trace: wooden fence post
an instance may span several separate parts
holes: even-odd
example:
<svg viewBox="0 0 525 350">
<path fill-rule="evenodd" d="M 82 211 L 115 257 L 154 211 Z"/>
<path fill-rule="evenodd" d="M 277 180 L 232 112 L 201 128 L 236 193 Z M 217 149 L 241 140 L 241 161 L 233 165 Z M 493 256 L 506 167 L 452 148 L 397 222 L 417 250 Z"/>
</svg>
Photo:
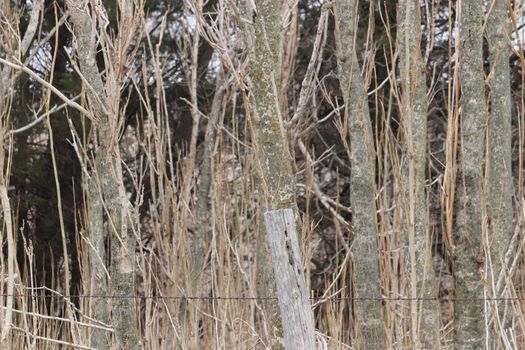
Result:
<svg viewBox="0 0 525 350">
<path fill-rule="evenodd" d="M 312 312 L 304 274 L 304 268 L 302 263 L 295 222 L 294 214 L 292 209 L 271 210 L 264 214 L 270 251 L 272 256 L 272 263 L 275 274 L 277 294 L 284 334 L 285 346 L 287 350 L 303 349 L 308 350 L 315 350 L 315 331 Z"/>
</svg>

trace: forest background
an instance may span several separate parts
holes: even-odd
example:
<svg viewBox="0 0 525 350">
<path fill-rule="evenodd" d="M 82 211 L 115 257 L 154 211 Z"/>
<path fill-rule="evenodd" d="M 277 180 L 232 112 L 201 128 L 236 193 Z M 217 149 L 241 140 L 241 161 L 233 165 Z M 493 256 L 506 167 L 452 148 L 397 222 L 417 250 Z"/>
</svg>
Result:
<svg viewBox="0 0 525 350">
<path fill-rule="evenodd" d="M 0 1 L 0 193 L 2 232 L 0 236 L 0 349 L 277 349 L 283 347 L 283 332 L 274 273 L 263 214 L 278 209 L 293 209 L 302 260 L 298 275 L 304 276 L 310 306 L 306 310 L 316 330 L 310 335 L 320 349 L 522 349 L 525 342 L 525 210 L 524 183 L 525 99 L 524 2 L 516 0 L 336 0 L 330 1 L 226 0 Z"/>
</svg>

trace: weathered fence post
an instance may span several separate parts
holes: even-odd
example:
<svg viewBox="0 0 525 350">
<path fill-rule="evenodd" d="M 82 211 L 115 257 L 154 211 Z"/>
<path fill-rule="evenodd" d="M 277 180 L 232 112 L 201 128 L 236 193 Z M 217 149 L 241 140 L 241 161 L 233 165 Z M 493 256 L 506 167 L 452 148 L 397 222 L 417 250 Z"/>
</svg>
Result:
<svg viewBox="0 0 525 350">
<path fill-rule="evenodd" d="M 268 240 L 272 258 L 272 263 L 275 273 L 277 294 L 284 334 L 285 346 L 286 350 L 293 350 L 298 349 L 315 350 L 315 337 L 313 319 L 304 273 L 304 268 L 302 263 L 295 222 L 294 214 L 292 209 L 271 210 L 264 214 Z"/>
</svg>

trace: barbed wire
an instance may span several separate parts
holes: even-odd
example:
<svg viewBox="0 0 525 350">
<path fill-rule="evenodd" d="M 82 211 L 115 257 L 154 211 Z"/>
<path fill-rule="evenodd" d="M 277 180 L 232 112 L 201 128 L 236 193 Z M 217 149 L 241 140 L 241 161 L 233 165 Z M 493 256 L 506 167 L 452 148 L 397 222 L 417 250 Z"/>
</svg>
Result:
<svg viewBox="0 0 525 350">
<path fill-rule="evenodd" d="M 154 296 L 134 295 L 71 295 L 51 294 L 47 295 L 39 294 L 0 294 L 0 297 L 29 298 L 50 299 L 120 299 L 163 300 L 236 300 L 247 301 L 270 300 L 278 300 L 278 297 L 254 297 L 232 296 L 166 296 L 158 295 Z M 525 301 L 525 297 L 490 297 L 480 298 L 450 297 L 446 296 L 442 297 L 377 297 L 340 297 L 336 296 L 322 297 L 314 297 L 309 297 L 310 300 L 319 301 L 410 301 L 450 301 L 454 302 L 458 301 L 462 302 L 467 301 Z"/>
</svg>

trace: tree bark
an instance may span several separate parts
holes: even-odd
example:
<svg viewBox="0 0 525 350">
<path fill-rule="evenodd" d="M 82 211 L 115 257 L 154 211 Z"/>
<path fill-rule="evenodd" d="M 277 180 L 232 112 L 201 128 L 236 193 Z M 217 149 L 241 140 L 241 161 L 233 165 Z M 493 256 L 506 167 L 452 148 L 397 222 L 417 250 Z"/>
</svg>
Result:
<svg viewBox="0 0 525 350">
<path fill-rule="evenodd" d="M 106 259 L 104 226 L 103 217 L 103 204 L 101 199 L 99 187 L 95 178 L 91 177 L 90 179 L 85 179 L 85 187 L 89 188 L 87 200 L 89 229 L 89 238 L 92 244 L 91 250 L 88 256 L 91 276 L 90 283 L 90 292 L 94 295 L 105 295 L 108 291 L 108 273 L 105 266 Z M 108 325 L 110 319 L 109 312 L 109 305 L 107 300 L 103 298 L 96 298 L 91 301 L 91 307 L 94 318 Z M 100 329 L 95 329 L 91 335 L 91 346 L 97 349 L 107 349 L 109 337 L 107 336 L 106 332 Z"/>
<path fill-rule="evenodd" d="M 492 0 L 487 20 L 489 52 L 491 71 L 488 79 L 490 91 L 490 111 L 487 134 L 487 165 L 486 169 L 487 183 L 487 208 L 488 234 L 486 245 L 490 252 L 488 256 L 490 260 L 487 267 L 489 285 L 496 285 L 500 274 L 505 268 L 504 262 L 507 249 L 513 233 L 513 213 L 512 198 L 513 192 L 511 152 L 511 102 L 509 57 L 511 52 L 510 41 L 510 28 L 505 1 L 496 1 Z M 495 302 L 493 318 L 499 318 L 503 308 L 502 302 Z M 494 331 L 498 334 L 504 331 L 498 325 L 506 326 L 504 319 L 499 322 L 494 322 Z M 501 290 L 493 289 L 488 294 L 493 297 L 500 297 Z"/>
<path fill-rule="evenodd" d="M 11 328 L 13 317 L 15 283 L 16 245 L 13 224 L 12 210 L 8 194 L 8 189 L 10 169 L 9 151 L 12 140 L 9 140 L 7 134 L 9 115 L 9 109 L 5 107 L 10 105 L 10 101 L 6 96 L 12 96 L 10 89 L 11 85 L 14 81 L 9 78 L 9 71 L 8 67 L 4 67 L 0 72 L 0 174 L 0 205 L 2 209 L 2 224 L 5 228 L 6 244 L 4 242 L 4 236 L 3 231 L 0 235 L 0 247 L 2 247 L 0 254 L 0 278 L 3 278 L 0 282 L 0 289 L 2 294 L 0 297 L 0 320 L 2 328 L 0 332 L 0 348 L 11 348 Z M 5 272 L 4 257 L 4 246 L 7 246 L 7 272 Z M 4 288 L 4 278 L 7 282 L 7 286 Z"/>
<path fill-rule="evenodd" d="M 269 249 L 262 215 L 263 211 L 286 208 L 296 208 L 295 197 L 295 182 L 290 153 L 288 148 L 287 135 L 279 108 L 280 46 L 280 41 L 282 28 L 281 11 L 283 4 L 277 0 L 262 0 L 256 2 L 256 9 L 250 9 L 254 24 L 254 37 L 251 61 L 250 75 L 252 84 L 255 113 L 248 111 L 258 170 L 257 183 L 261 208 L 259 219 L 259 237 L 258 266 L 260 271 L 258 285 L 258 294 L 262 297 L 272 297 L 276 296 L 275 278 L 271 265 Z M 269 340 L 272 347 L 279 347 L 277 340 L 282 330 L 276 301 L 267 300 L 263 304 L 270 329 Z"/>
<path fill-rule="evenodd" d="M 427 160 L 427 99 L 426 94 L 425 63 L 421 53 L 421 21 L 418 3 L 410 0 L 401 0 L 398 6 L 398 31 L 397 44 L 400 60 L 401 97 L 400 104 L 404 137 L 402 175 L 404 187 L 404 213 L 405 265 L 409 273 L 410 279 L 407 296 L 410 297 L 411 335 L 414 348 L 430 348 L 439 343 L 440 315 L 436 283 L 432 260 L 432 240 L 429 233 L 427 202 L 425 187 Z"/>
<path fill-rule="evenodd" d="M 15 282 L 16 246 L 12 218 L 12 212 L 7 188 L 9 172 L 9 167 L 4 171 L 6 168 L 6 151 L 4 148 L 5 126 L 3 121 L 0 121 L 0 140 L 2 144 L 0 147 L 0 201 L 2 209 L 3 223 L 6 229 L 7 247 L 7 287 L 5 290 L 5 313 L 1 313 L 3 317 L 2 321 L 3 323 L 0 338 L 0 346 L 3 348 L 9 348 L 11 345 L 10 332 L 12 323 L 14 303 Z M 1 305 L 4 312 L 4 295 L 2 294 Z M 0 277 L 4 278 L 4 269 L 2 266 Z M 0 240 L 3 248 L 3 236 Z M 0 110 L 0 115 L 2 115 L 3 110 Z M 2 264 L 5 262 L 0 260 Z M 3 254 L 0 255 L 3 259 Z"/>
<path fill-rule="evenodd" d="M 459 205 L 456 223 L 455 265 L 456 287 L 455 296 L 463 300 L 454 304 L 454 326 L 455 332 L 454 349 L 483 349 L 485 336 L 484 317 L 483 286 L 480 271 L 483 255 L 482 243 L 483 187 L 483 169 L 487 108 L 485 97 L 485 84 L 483 66 L 483 0 L 461 1 L 460 16 L 460 43 L 459 52 L 461 92 L 461 140 L 459 152 L 460 165 L 457 179 L 459 199 Z"/>
<path fill-rule="evenodd" d="M 95 59 L 96 44 L 99 37 L 92 29 L 99 18 L 95 18 L 97 11 L 88 12 L 88 6 L 84 7 L 81 3 L 68 0 L 67 5 L 70 12 L 76 40 L 80 71 L 90 87 L 86 88 L 90 106 L 99 125 L 95 125 L 98 144 L 95 154 L 95 166 L 92 176 L 98 186 L 88 188 L 88 200 L 102 201 L 107 211 L 111 251 L 105 252 L 110 255 L 110 264 L 109 271 L 111 282 L 104 293 L 116 296 L 110 301 L 111 309 L 111 321 L 115 329 L 114 342 L 117 349 L 140 349 L 134 299 L 129 296 L 134 294 L 134 237 L 128 235 L 126 219 L 128 208 L 123 182 L 118 140 L 118 107 L 111 106 L 115 101 L 110 100 L 103 83 Z M 90 228 L 90 238 L 97 249 L 102 249 L 106 234 L 100 231 L 101 218 L 93 215 L 102 215 L 101 211 L 97 209 L 98 203 L 88 203 L 88 207 L 97 212 L 90 214 L 90 219 L 95 220 Z M 106 270 L 101 259 L 92 258 L 90 267 L 95 283 L 102 280 Z M 94 317 L 103 322 L 108 315 L 101 303 L 94 307 Z M 100 333 L 93 333 L 92 342 L 104 349 L 108 348 L 105 337 Z M 129 8 L 125 8 L 123 18 L 129 17 Z M 110 86 L 119 82 L 106 82 Z M 90 253 L 104 255 L 99 251 Z M 114 78 L 108 74 L 108 80 Z M 125 34 L 125 28 L 121 29 Z"/>
<path fill-rule="evenodd" d="M 496 280 L 501 264 L 502 254 L 506 251 L 512 232 L 512 190 L 511 159 L 511 103 L 509 58 L 510 54 L 509 37 L 510 33 L 507 21 L 506 5 L 504 1 L 493 1 L 493 8 L 487 19 L 489 32 L 489 46 L 491 69 L 489 78 L 490 96 L 490 113 L 488 127 L 488 147 L 487 151 L 488 163 L 487 171 L 488 185 L 488 206 L 487 211 L 489 223 L 489 240 L 491 260 Z"/>
<path fill-rule="evenodd" d="M 348 124 L 348 129 L 350 141 L 350 159 L 352 169 L 350 183 L 351 188 L 350 199 L 352 210 L 353 246 L 353 264 L 355 293 L 358 300 L 356 304 L 356 336 L 357 348 L 384 349 L 386 345 L 384 328 L 382 316 L 382 296 L 377 243 L 378 231 L 375 200 L 375 152 L 367 97 L 360 73 L 360 68 L 354 43 L 355 39 L 358 6 L 355 0 L 336 1 L 335 16 L 337 56 L 338 62 L 338 75 L 345 103 L 345 120 Z"/>
</svg>

